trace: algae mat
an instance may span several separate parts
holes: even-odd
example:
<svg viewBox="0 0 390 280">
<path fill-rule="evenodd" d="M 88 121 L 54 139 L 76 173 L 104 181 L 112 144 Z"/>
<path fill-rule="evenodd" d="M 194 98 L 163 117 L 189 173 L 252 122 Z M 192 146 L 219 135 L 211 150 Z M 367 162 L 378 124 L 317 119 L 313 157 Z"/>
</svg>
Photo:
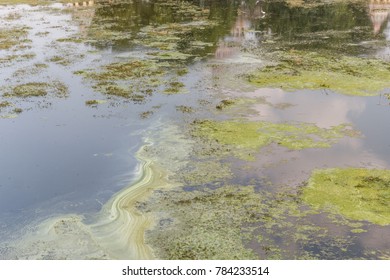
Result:
<svg viewBox="0 0 390 280">
<path fill-rule="evenodd" d="M 334 212 L 339 213 L 347 218 L 354 220 L 366 221 L 383 226 L 390 225 L 390 170 L 362 169 L 350 168 L 348 169 L 328 169 L 315 171 L 309 181 L 308 185 L 303 191 L 303 199 L 309 204 L 318 209 L 324 209 Z"/>
<path fill-rule="evenodd" d="M 268 66 L 247 76 L 249 82 L 260 87 L 278 87 L 290 91 L 308 89 L 316 89 L 331 90 L 335 92 L 348 95 L 367 96 L 379 94 L 383 90 L 390 87 L 390 64 L 380 60 L 346 56 L 335 56 L 332 54 L 322 54 L 314 52 L 294 51 L 278 54 L 279 62 L 275 65 Z"/>
<path fill-rule="evenodd" d="M 356 136 L 356 131 L 352 130 L 348 125 L 341 125 L 333 127 L 329 129 L 320 128 L 313 124 L 301 123 L 292 124 L 286 123 L 258 122 L 234 120 L 219 121 L 205 120 L 198 120 L 193 123 L 193 136 L 203 139 L 215 141 L 219 146 L 219 152 L 223 154 L 234 155 L 239 158 L 249 160 L 253 159 L 254 155 L 261 148 L 273 143 L 277 144 L 292 150 L 300 150 L 310 148 L 328 148 L 339 139 L 345 136 Z"/>
</svg>

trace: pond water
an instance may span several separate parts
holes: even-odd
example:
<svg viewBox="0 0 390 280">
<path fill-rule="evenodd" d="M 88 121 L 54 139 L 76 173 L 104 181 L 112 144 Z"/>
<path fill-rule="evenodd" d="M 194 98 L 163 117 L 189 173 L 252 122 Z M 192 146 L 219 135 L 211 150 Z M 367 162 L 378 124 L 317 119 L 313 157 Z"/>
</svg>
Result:
<svg viewBox="0 0 390 280">
<path fill-rule="evenodd" d="M 141 176 L 142 168 L 137 153 L 147 140 L 154 142 L 154 159 L 158 165 L 170 171 L 186 192 L 205 188 L 216 189 L 229 185 L 255 185 L 260 191 L 295 193 L 308 179 L 314 169 L 337 167 L 390 169 L 390 105 L 386 87 L 373 96 L 354 96 L 341 94 L 331 89 L 285 89 L 270 86 L 260 87 L 248 82 L 247 74 L 277 62 L 280 54 L 292 52 L 313 52 L 333 57 L 343 55 L 389 61 L 389 21 L 390 4 L 372 1 L 243 1 L 223 0 L 169 1 L 149 0 L 93 1 L 29 5 L 0 0 L 0 244 L 1 258 L 84 258 L 64 251 L 53 254 L 40 254 L 30 248 L 38 243 L 17 243 L 46 219 L 79 214 L 92 227 L 91 235 L 104 235 L 94 224 L 103 206 L 121 190 L 131 187 Z M 270 228 L 256 228 L 252 234 L 263 238 L 243 238 L 244 247 L 253 250 L 256 258 L 390 258 L 390 227 L 363 222 L 351 235 L 351 222 L 336 222 L 324 212 L 300 219 L 303 226 L 315 224 L 322 229 L 309 231 L 306 241 L 299 243 L 296 232 L 290 236 L 274 234 Z M 259 150 L 249 162 L 239 157 L 205 156 L 197 153 L 197 137 L 191 138 L 194 120 L 211 119 L 220 121 L 232 119 L 254 122 L 308 124 L 324 129 L 346 124 L 357 133 L 336 141 L 328 148 L 292 150 L 273 143 Z M 197 162 L 215 162 L 215 173 L 230 175 L 213 175 L 203 183 L 188 180 L 193 170 L 203 170 Z M 275 219 L 281 218 L 280 227 L 291 233 L 295 217 L 275 215 Z M 240 106 L 219 110 L 217 104 L 226 99 L 244 100 Z M 154 247 L 167 228 L 161 227 L 161 236 L 153 228 L 148 241 Z M 171 211 L 172 216 L 166 219 L 185 219 L 173 211 L 150 205 L 151 212 Z M 125 258 L 106 249 L 109 258 Z M 314 234 L 319 234 L 317 242 L 309 243 Z M 230 167 L 229 172 L 222 168 L 225 163 Z M 156 257 L 174 257 L 162 253 Z M 38 247 L 47 252 L 54 248 Z M 152 196 L 150 203 L 159 199 Z M 307 207 L 300 203 L 299 209 Z"/>
</svg>

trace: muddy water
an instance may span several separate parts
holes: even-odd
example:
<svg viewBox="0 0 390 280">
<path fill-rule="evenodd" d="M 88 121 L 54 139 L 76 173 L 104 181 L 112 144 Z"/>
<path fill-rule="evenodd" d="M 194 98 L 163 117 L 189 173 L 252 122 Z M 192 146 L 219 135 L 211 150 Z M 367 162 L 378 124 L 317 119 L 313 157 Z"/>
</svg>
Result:
<svg viewBox="0 0 390 280">
<path fill-rule="evenodd" d="M 295 188 L 307 180 L 313 169 L 329 167 L 361 167 L 390 168 L 389 126 L 387 120 L 390 114 L 389 100 L 383 94 L 372 97 L 347 96 L 325 91 L 310 91 L 286 92 L 280 89 L 257 89 L 242 78 L 244 74 L 271 62 L 269 53 L 293 49 L 389 59 L 387 17 L 380 17 L 378 13 L 390 10 L 385 4 L 380 7 L 365 1 L 302 5 L 293 1 L 265 1 L 259 5 L 254 1 L 222 1 L 147 1 L 90 2 L 37 6 L 0 6 L 1 28 L 28 27 L 24 42 L 9 48 L 0 49 L 0 102 L 10 101 L 13 105 L 0 109 L 0 243 L 11 240 L 23 240 L 22 235 L 43 220 L 69 214 L 84 218 L 85 224 L 79 225 L 79 218 L 71 220 L 76 235 L 82 231 L 86 240 L 101 240 L 83 255 L 72 255 L 64 244 L 51 243 L 63 249 L 56 253 L 35 239 L 29 241 L 0 246 L 5 258 L 112 258 L 127 258 L 114 250 L 117 245 L 107 239 L 107 232 L 116 231 L 101 209 L 117 193 L 139 179 L 142 168 L 135 154 L 147 139 L 162 145 L 155 147 L 159 165 L 171 170 L 187 170 L 171 167 L 195 158 L 191 156 L 191 139 L 181 140 L 193 119 L 215 118 L 222 119 L 229 118 L 229 114 L 215 113 L 215 107 L 222 99 L 249 97 L 267 101 L 249 105 L 240 116 L 250 120 L 277 122 L 304 122 L 327 128 L 341 124 L 349 124 L 360 133 L 360 137 L 346 137 L 328 149 L 310 149 L 302 151 L 292 151 L 273 145 L 267 147 L 250 163 L 231 159 L 233 179 L 219 179 L 216 185 L 223 185 L 224 181 L 244 185 L 260 179 L 270 182 L 270 191 L 281 188 Z M 377 236 L 388 236 L 389 227 L 365 225 L 365 233 L 351 236 L 347 227 L 334 225 L 325 217 L 318 222 L 329 229 L 331 239 L 337 236 L 354 239 L 346 251 L 329 244 L 328 252 L 321 252 L 327 237 L 298 249 L 288 237 L 269 234 L 268 239 L 277 240 L 285 253 L 278 258 L 296 258 L 295 251 L 315 252 L 321 258 L 375 258 L 389 255 L 388 240 Z M 133 92 L 148 92 L 139 100 L 108 94 L 97 86 L 98 82 L 79 75 L 77 71 L 95 71 L 112 63 L 141 58 L 154 61 L 164 62 L 162 82 L 150 92 L 137 83 L 152 84 L 150 80 L 138 80 L 133 76 Z M 7 97 L 15 86 L 27 83 L 60 81 L 68 88 L 66 97 L 50 93 L 45 96 Z M 171 82 L 182 82 L 185 90 L 176 94 L 165 94 Z M 267 257 L 262 246 L 250 241 L 247 245 L 260 257 Z M 171 61 L 157 55 L 158 51 L 171 56 Z M 130 249 L 129 258 L 140 256 Z M 97 104 L 87 105 L 88 100 L 98 100 Z M 185 59 L 178 58 L 177 53 L 188 55 Z M 136 201 L 131 198 L 116 197 L 125 201 Z M 47 65 L 36 70 L 37 63 Z M 43 252 L 33 251 L 34 245 Z M 191 184 L 190 189 L 202 187 Z M 119 235 L 127 230 L 120 228 Z M 94 254 L 98 249 L 105 253 Z M 183 68 L 184 74 L 176 75 Z"/>
</svg>

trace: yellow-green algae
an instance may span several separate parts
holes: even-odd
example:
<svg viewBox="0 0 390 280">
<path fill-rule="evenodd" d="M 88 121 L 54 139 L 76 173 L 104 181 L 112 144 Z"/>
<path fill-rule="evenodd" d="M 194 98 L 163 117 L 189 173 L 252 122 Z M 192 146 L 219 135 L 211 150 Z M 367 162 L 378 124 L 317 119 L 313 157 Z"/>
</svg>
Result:
<svg viewBox="0 0 390 280">
<path fill-rule="evenodd" d="M 252 186 L 242 186 L 226 185 L 221 188 L 190 191 L 184 191 L 179 188 L 155 191 L 149 200 L 139 204 L 138 209 L 142 212 L 158 215 L 159 219 L 153 228 L 146 233 L 146 240 L 152 247 L 158 259 L 308 259 L 333 259 L 352 258 L 356 256 L 364 256 L 366 252 L 352 252 L 355 240 L 352 233 L 342 236 L 332 234 L 327 229 L 313 222 L 311 210 L 306 210 L 301 207 L 299 197 L 291 191 L 284 191 L 273 193 L 262 191 L 258 191 Z"/>
<path fill-rule="evenodd" d="M 117 62 L 102 66 L 101 71 L 88 70 L 76 71 L 75 74 L 79 74 L 95 82 L 94 88 L 104 94 L 118 96 L 131 99 L 135 101 L 143 101 L 145 97 L 153 93 L 154 90 L 163 83 L 161 76 L 167 73 L 165 69 L 167 65 L 163 63 L 158 63 L 152 60 L 128 60 L 130 61 Z"/>
<path fill-rule="evenodd" d="M 68 95 L 68 90 L 67 86 L 63 83 L 59 81 L 52 81 L 51 83 L 41 82 L 33 82 L 22 84 L 17 85 L 13 87 L 9 93 L 4 94 L 5 97 L 40 97 L 45 96 L 51 93 L 52 94 L 59 97 L 64 97 Z"/>
<path fill-rule="evenodd" d="M 251 83 L 261 87 L 279 87 L 288 90 L 313 89 L 328 89 L 340 93 L 348 95 L 368 96 L 378 94 L 383 90 L 390 87 L 390 63 L 374 59 L 345 56 L 337 56 L 313 52 L 291 51 L 280 55 L 279 63 L 276 65 L 268 66 L 249 75 L 248 79 Z"/>
<path fill-rule="evenodd" d="M 334 169 L 316 170 L 312 175 L 307 186 L 303 190 L 303 198 L 307 203 L 316 208 L 338 213 L 349 219 L 362 221 L 366 221 L 383 226 L 390 225 L 390 170 L 349 168 L 345 169 Z"/>
<path fill-rule="evenodd" d="M 85 101 L 85 105 L 90 106 L 97 106 L 99 104 L 103 104 L 107 102 L 108 101 L 104 100 L 92 99 L 94 100 L 89 100 Z"/>
<path fill-rule="evenodd" d="M 0 50 L 7 50 L 13 47 L 20 45 L 23 41 L 22 39 L 26 37 L 28 34 L 28 27 L 23 26 L 25 27 L 5 28 L 1 28 L 0 31 Z"/>
<path fill-rule="evenodd" d="M 276 123 L 261 121 L 256 122 L 252 121 L 226 120 L 228 121 L 198 120 L 193 123 L 193 128 L 192 135 L 201 139 L 212 140 L 223 148 L 218 150 L 231 154 L 243 159 L 252 159 L 252 153 L 256 152 L 261 148 L 270 144 L 274 143 L 293 150 L 300 150 L 308 148 L 328 148 L 337 140 L 347 135 L 353 136 L 355 132 L 346 125 L 339 125 L 328 129 L 320 128 L 313 124 L 301 123 L 292 124 L 286 123 Z"/>
</svg>

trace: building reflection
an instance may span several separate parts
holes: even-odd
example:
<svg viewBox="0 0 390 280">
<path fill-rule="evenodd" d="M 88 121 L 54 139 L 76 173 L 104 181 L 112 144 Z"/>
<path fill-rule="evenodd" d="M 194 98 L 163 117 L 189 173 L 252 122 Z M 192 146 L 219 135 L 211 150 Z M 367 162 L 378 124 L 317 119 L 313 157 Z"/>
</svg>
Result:
<svg viewBox="0 0 390 280">
<path fill-rule="evenodd" d="M 96 2 L 93 0 L 88 1 L 72 2 L 66 4 L 66 7 L 72 9 L 72 17 L 73 21 L 77 22 L 79 29 L 79 31 L 82 36 L 86 36 L 88 32 L 88 28 L 89 28 L 95 15 L 95 6 Z"/>
<path fill-rule="evenodd" d="M 254 20 L 259 19 L 265 16 L 265 13 L 262 9 L 260 0 L 252 5 L 244 1 L 243 1 L 238 8 L 236 21 L 231 29 L 229 37 L 227 36 L 220 40 L 217 50 L 215 52 L 215 57 L 219 59 L 228 58 L 233 56 L 239 52 L 240 47 L 246 43 L 256 44 L 257 40 L 257 33 L 253 28 L 252 24 Z"/>
<path fill-rule="evenodd" d="M 386 23 L 388 22 L 390 13 L 390 0 L 370 0 L 368 8 L 369 9 L 369 13 L 372 24 L 373 24 L 374 34 L 378 34 Z"/>
</svg>

